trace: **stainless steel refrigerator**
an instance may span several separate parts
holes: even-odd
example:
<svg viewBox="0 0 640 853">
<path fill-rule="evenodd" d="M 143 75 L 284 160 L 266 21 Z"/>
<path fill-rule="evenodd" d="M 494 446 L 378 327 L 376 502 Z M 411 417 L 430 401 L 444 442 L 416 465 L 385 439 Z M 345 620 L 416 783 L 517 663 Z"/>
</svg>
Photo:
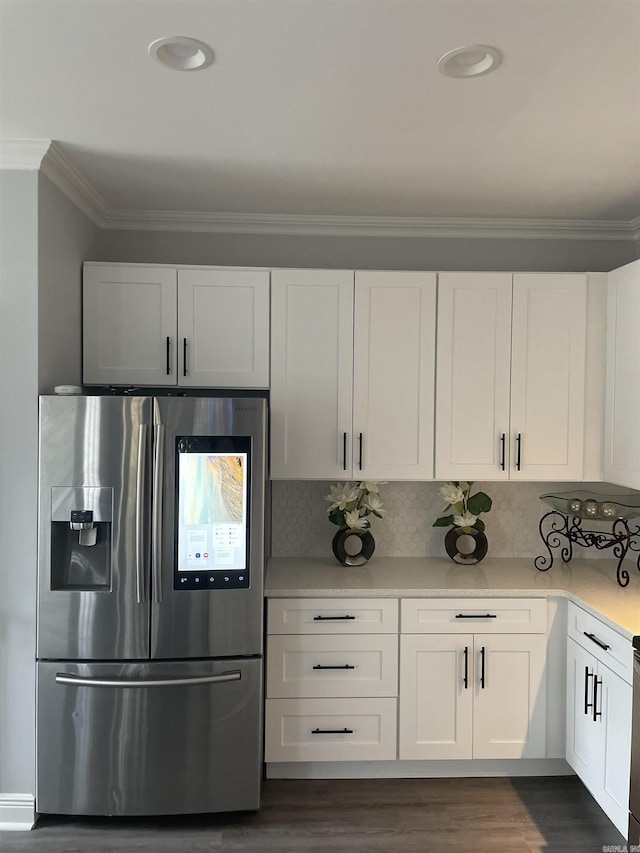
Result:
<svg viewBox="0 0 640 853">
<path fill-rule="evenodd" d="M 42 397 L 40 401 L 39 546 L 37 662 L 37 812 L 82 815 L 152 815 L 258 809 L 260 800 L 262 736 L 262 632 L 266 473 L 266 403 L 264 399 L 119 396 Z"/>
</svg>

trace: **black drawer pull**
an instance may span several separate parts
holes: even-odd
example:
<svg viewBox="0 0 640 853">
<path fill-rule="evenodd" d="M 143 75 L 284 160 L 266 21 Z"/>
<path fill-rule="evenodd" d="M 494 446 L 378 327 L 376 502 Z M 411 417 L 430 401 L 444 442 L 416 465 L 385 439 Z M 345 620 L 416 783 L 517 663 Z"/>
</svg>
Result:
<svg viewBox="0 0 640 853">
<path fill-rule="evenodd" d="M 323 730 L 316 728 L 317 729 L 311 730 L 311 734 L 351 734 L 355 731 L 350 729 L 345 728 L 338 730 Z"/>
<path fill-rule="evenodd" d="M 593 642 L 597 645 L 604 650 L 608 650 L 612 647 L 598 639 L 594 634 L 586 632 L 582 633 L 587 637 Z"/>
<path fill-rule="evenodd" d="M 343 665 L 323 665 L 319 664 L 313 666 L 313 670 L 354 670 L 356 666 L 347 664 Z"/>
<path fill-rule="evenodd" d="M 490 619 L 497 618 L 497 614 L 488 614 L 490 613 L 482 614 L 464 614 L 460 613 L 455 615 L 455 619 Z"/>
<path fill-rule="evenodd" d="M 325 616 L 320 615 L 312 617 L 314 621 L 340 620 L 355 620 L 356 617 L 351 615 L 335 616 Z"/>
</svg>

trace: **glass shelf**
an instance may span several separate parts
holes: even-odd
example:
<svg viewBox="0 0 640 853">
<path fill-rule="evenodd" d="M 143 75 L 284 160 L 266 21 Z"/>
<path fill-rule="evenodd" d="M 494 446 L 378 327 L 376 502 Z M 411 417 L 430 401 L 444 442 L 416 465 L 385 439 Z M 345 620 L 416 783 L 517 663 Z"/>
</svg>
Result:
<svg viewBox="0 0 640 853">
<path fill-rule="evenodd" d="M 607 495 L 585 490 L 577 490 L 572 492 L 560 493 L 549 493 L 542 495 L 540 499 L 555 510 L 575 518 L 609 522 L 619 519 L 625 520 L 640 516 L 640 494 Z"/>
</svg>

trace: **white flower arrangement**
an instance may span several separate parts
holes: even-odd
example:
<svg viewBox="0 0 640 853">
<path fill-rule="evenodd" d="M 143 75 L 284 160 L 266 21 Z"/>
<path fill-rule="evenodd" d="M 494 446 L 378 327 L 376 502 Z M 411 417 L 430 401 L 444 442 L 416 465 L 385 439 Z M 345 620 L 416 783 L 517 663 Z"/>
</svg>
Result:
<svg viewBox="0 0 640 853">
<path fill-rule="evenodd" d="M 489 512 L 492 506 L 492 500 L 485 492 L 479 492 L 469 495 L 474 482 L 467 482 L 465 488 L 458 481 L 444 483 L 438 491 L 447 504 L 444 511 L 451 510 L 456 511 L 439 517 L 432 526 L 454 526 L 462 528 L 468 534 L 472 528 L 484 533 L 485 527 L 484 523 L 478 516 L 483 512 Z"/>
<path fill-rule="evenodd" d="M 329 520 L 341 529 L 367 529 L 371 526 L 368 516 L 373 515 L 381 519 L 385 512 L 379 493 L 379 486 L 385 484 L 377 481 L 365 481 L 357 484 L 347 483 L 331 486 L 331 493 L 324 498 L 331 503 L 328 509 Z"/>
</svg>

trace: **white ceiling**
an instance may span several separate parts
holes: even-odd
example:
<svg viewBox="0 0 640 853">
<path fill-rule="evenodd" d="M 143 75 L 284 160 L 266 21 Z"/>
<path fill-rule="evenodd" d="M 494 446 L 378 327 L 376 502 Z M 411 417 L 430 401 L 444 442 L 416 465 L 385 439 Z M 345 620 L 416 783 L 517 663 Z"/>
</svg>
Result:
<svg viewBox="0 0 640 853">
<path fill-rule="evenodd" d="M 110 211 L 396 217 L 533 218 L 627 222 L 640 216 L 640 0 L 0 0 L 0 136 L 6 139 L 53 139 Z M 213 66 L 201 72 L 176 72 L 164 68 L 147 56 L 149 42 L 170 35 L 192 36 L 208 43 L 216 53 Z M 436 71 L 436 60 L 446 51 L 473 42 L 495 45 L 505 54 L 503 63 L 495 73 L 468 80 L 446 78 Z"/>
</svg>

